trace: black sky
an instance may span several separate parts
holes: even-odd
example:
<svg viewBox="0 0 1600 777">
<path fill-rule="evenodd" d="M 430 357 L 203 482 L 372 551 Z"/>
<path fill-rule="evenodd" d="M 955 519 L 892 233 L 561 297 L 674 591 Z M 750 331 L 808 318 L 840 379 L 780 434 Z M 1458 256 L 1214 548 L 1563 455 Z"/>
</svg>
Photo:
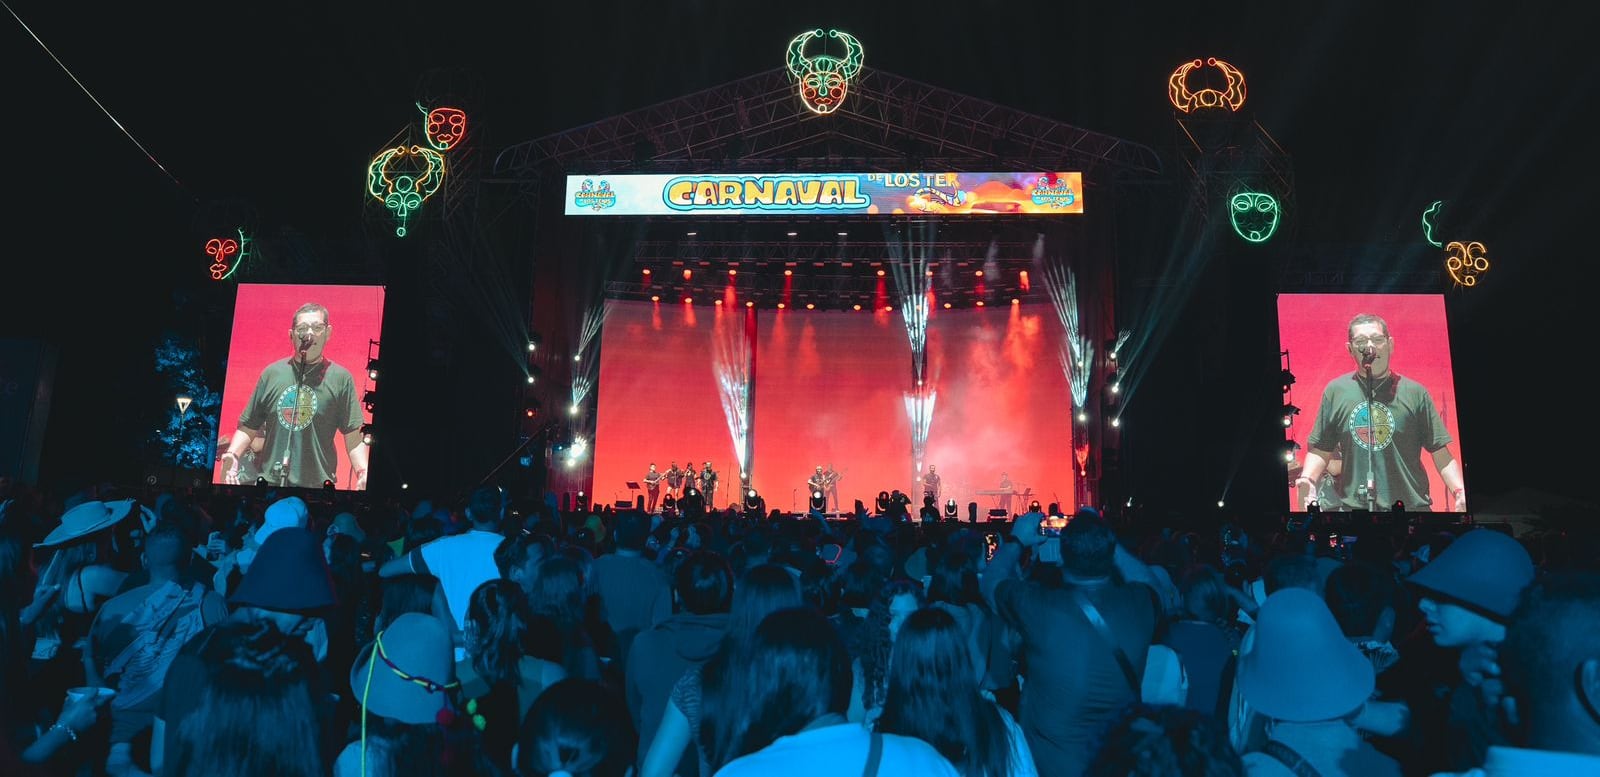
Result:
<svg viewBox="0 0 1600 777">
<path fill-rule="evenodd" d="M 845 28 L 863 41 L 870 66 L 1169 151 L 1176 139 L 1163 81 L 1180 60 L 1215 55 L 1240 66 L 1249 80 L 1249 110 L 1292 155 L 1298 186 L 1298 240 L 1311 244 L 1415 241 L 1421 207 L 1445 199 L 1464 230 L 1489 245 L 1495 265 L 1480 287 L 1451 299 L 1454 346 L 1471 481 L 1501 492 L 1525 483 L 1581 495 L 1592 398 L 1580 376 L 1589 370 L 1594 160 L 1591 117 L 1599 74 L 1578 5 L 1550 3 L 794 3 L 706 2 L 426 3 L 420 2 L 99 4 L 6 0 L 182 185 L 157 170 L 8 15 L 0 17 L 0 53 L 9 105 L 0 130 L 10 181 L 0 246 L 16 279 L 25 269 L 35 281 L 9 283 L 1 335 L 42 336 L 63 344 L 62 387 L 49 445 L 56 451 L 93 446 L 94 422 L 117 400 L 76 393 L 73 386 L 108 371 L 145 369 L 151 332 L 175 325 L 171 285 L 200 272 L 194 223 L 219 201 L 237 197 L 257 209 L 262 229 L 289 226 L 320 237 L 353 234 L 362 216 L 361 174 L 371 153 L 417 113 L 410 100 L 421 75 L 439 68 L 463 68 L 480 81 L 484 102 L 474 123 L 483 144 L 495 148 L 778 67 L 788 37 L 810 26 Z"/>
</svg>

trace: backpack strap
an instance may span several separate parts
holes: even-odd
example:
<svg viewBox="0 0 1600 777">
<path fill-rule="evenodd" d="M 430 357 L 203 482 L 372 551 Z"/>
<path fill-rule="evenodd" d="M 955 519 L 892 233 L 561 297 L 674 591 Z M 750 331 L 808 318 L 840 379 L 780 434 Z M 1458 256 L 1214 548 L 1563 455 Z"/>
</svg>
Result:
<svg viewBox="0 0 1600 777">
<path fill-rule="evenodd" d="M 864 767 L 863 777 L 876 777 L 879 771 L 883 750 L 883 733 L 874 731 L 871 736 L 868 759 Z"/>
<path fill-rule="evenodd" d="M 1321 777 L 1320 773 L 1302 756 L 1296 751 L 1284 743 L 1274 740 L 1269 740 L 1263 748 L 1263 752 L 1288 768 L 1298 777 Z"/>
<path fill-rule="evenodd" d="M 1069 590 L 1071 598 L 1096 632 L 1111 650 L 1130 688 L 1136 696 L 1141 695 L 1141 683 L 1129 657 L 1116 640 L 1107 623 L 1099 611 L 1080 589 L 1073 588 Z"/>
</svg>

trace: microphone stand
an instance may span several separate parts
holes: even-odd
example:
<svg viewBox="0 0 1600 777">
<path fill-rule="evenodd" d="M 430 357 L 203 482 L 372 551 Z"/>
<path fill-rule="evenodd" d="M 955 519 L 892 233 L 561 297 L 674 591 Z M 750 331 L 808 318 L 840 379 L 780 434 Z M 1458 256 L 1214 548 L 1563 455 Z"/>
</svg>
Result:
<svg viewBox="0 0 1600 777">
<path fill-rule="evenodd" d="M 1376 443 L 1374 435 L 1375 397 L 1375 383 L 1372 373 L 1372 366 L 1375 356 L 1371 353 L 1363 353 L 1363 368 L 1366 374 L 1365 386 L 1368 406 L 1367 431 L 1368 470 L 1366 486 L 1366 502 L 1370 513 L 1377 514 L 1377 505 L 1375 474 L 1375 453 Z"/>
</svg>

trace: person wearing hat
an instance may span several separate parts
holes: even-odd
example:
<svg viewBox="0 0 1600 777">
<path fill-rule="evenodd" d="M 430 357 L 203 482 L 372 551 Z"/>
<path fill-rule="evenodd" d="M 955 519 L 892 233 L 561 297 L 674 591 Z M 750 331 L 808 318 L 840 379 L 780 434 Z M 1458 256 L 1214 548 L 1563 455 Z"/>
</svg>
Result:
<svg viewBox="0 0 1600 777">
<path fill-rule="evenodd" d="M 1256 615 L 1254 648 L 1239 659 L 1238 682 L 1241 693 L 1253 709 L 1269 719 L 1266 744 L 1262 751 L 1244 755 L 1246 770 L 1251 777 L 1290 777 L 1315 773 L 1323 777 L 1400 775 L 1399 764 L 1365 742 L 1353 723 L 1375 688 L 1375 675 L 1370 661 L 1346 638 L 1320 596 L 1300 588 L 1286 588 L 1269 595 Z"/>
<path fill-rule="evenodd" d="M 320 539 L 305 527 L 292 526 L 275 530 L 261 546 L 243 579 L 228 600 L 233 609 L 230 621 L 270 621 L 283 633 L 306 641 L 319 665 L 327 660 L 329 644 L 328 629 L 321 615 L 338 604 L 333 579 L 323 553 Z M 200 632 L 179 652 L 168 669 L 152 736 L 152 764 L 158 774 L 164 749 L 177 746 L 177 728 L 198 709 L 207 670 L 197 655 L 198 648 L 215 627 Z M 327 699 L 327 679 L 318 673 L 313 699 Z"/>
<path fill-rule="evenodd" d="M 1446 651 L 1445 663 L 1459 666 L 1460 671 L 1437 683 L 1438 687 L 1414 689 L 1409 700 L 1419 742 L 1417 750 L 1433 770 L 1462 770 L 1482 765 L 1489 746 L 1505 742 L 1495 721 L 1499 685 L 1498 647 L 1506 638 L 1506 624 L 1517 605 L 1521 592 L 1532 583 L 1535 570 L 1526 549 L 1508 534 L 1490 529 L 1475 529 L 1456 538 L 1433 561 L 1407 579 L 1417 594 L 1426 629 L 1436 647 Z"/>
<path fill-rule="evenodd" d="M 1507 636 L 1498 656 L 1504 669 L 1505 694 L 1500 708 L 1516 747 L 1492 746 L 1483 765 L 1475 774 L 1491 777 L 1527 774 L 1550 775 L 1600 774 L 1600 628 L 1600 575 L 1590 572 L 1558 573 L 1529 588 L 1507 624 Z"/>
<path fill-rule="evenodd" d="M 334 762 L 334 777 L 359 777 L 366 774 L 391 774 L 395 772 L 396 747 L 413 729 L 441 725 L 454 714 L 452 698 L 458 686 L 455 677 L 452 638 L 445 624 L 437 618 L 417 612 L 400 615 L 363 650 L 350 670 L 350 685 L 362 710 L 361 737 L 345 746 Z"/>
</svg>

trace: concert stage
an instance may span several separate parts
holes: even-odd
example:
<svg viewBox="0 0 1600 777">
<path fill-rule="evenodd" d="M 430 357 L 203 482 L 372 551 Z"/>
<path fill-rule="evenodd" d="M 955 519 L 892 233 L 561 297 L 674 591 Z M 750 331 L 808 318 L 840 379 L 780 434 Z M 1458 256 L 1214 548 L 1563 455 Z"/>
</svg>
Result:
<svg viewBox="0 0 1600 777">
<path fill-rule="evenodd" d="M 652 462 L 665 471 L 673 462 L 703 468 L 707 460 L 720 475 L 718 507 L 738 499 L 739 461 L 749 461 L 750 483 L 772 507 L 796 513 L 808 509 L 807 481 L 819 465 L 840 471 L 839 500 L 846 511 L 856 498 L 871 506 L 880 490 L 900 490 L 913 496 L 915 509 L 925 488 L 917 479 L 931 469 L 940 477 L 939 502 L 954 498 L 964 514 L 969 500 L 986 510 L 998 504 L 992 494 L 1004 477 L 1046 501 L 1075 502 L 1072 417 L 1055 352 L 1063 332 L 1050 307 L 1013 305 L 957 310 L 937 309 L 928 316 L 926 381 L 935 385 L 921 472 L 916 470 L 908 405 L 913 400 L 908 367 L 912 357 L 901 317 L 894 311 L 834 311 L 746 308 L 731 287 L 725 304 L 610 301 L 600 351 L 592 490 L 603 498 L 642 478 Z M 740 387 L 748 387 L 749 428 L 739 430 Z M 745 434 L 746 450 L 734 443 Z"/>
</svg>

